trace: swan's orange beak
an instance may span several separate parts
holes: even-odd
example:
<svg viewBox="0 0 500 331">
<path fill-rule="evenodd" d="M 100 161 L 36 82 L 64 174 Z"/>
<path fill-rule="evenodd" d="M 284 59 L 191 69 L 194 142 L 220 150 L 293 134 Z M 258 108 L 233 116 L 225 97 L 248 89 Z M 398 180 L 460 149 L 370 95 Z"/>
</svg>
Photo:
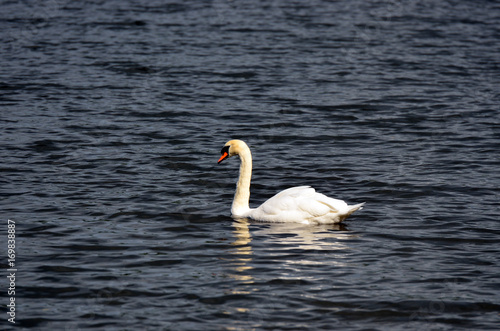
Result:
<svg viewBox="0 0 500 331">
<path fill-rule="evenodd" d="M 224 152 L 218 161 L 218 165 L 219 164 L 230 155 L 226 152 Z"/>
</svg>

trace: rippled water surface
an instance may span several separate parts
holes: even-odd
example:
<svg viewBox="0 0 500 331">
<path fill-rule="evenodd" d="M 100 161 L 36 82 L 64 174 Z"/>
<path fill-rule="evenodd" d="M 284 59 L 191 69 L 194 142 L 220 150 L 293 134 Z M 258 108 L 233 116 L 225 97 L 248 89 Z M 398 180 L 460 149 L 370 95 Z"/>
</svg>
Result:
<svg viewBox="0 0 500 331">
<path fill-rule="evenodd" d="M 57 330 L 322 330 L 494 330 L 500 325 L 500 169 L 500 4 L 496 1 L 99 1 L 1 1 L 0 6 L 1 199 L 2 223 L 0 235 L 7 239 L 7 219 L 16 221 L 16 329 Z M 251 205 L 255 206 L 289 186 L 312 185 L 320 192 L 353 203 L 367 204 L 341 225 L 313 226 L 256 223 L 230 219 L 230 207 L 238 174 L 237 158 L 217 166 L 220 148 L 233 137 L 247 141 L 254 155 Z M 2 307 L 7 306 L 7 249 L 3 247 Z M 13 327 L 4 311 L 1 329 Z"/>
</svg>

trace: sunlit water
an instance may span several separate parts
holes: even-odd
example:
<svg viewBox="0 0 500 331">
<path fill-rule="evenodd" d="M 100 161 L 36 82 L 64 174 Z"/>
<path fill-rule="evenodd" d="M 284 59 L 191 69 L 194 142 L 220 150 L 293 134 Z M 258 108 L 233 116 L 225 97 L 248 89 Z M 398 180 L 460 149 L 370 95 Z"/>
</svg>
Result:
<svg viewBox="0 0 500 331">
<path fill-rule="evenodd" d="M 2 130 L 1 159 L 2 237 L 7 238 L 7 218 L 16 221 L 16 329 L 57 330 L 272 330 L 276 329 L 401 330 L 497 329 L 500 322 L 499 122 L 500 5 L 494 1 L 310 1 L 228 2 L 94 1 L 1 2 L 0 95 Z M 239 168 L 236 158 L 217 166 L 220 148 L 231 138 L 245 139 L 252 150 L 254 159 L 251 205 L 256 206 L 278 191 L 295 185 L 312 185 L 321 193 L 353 203 L 367 203 L 342 225 L 319 227 L 234 221 L 228 216 Z M 7 283 L 2 281 L 2 306 L 8 304 Z M 4 313 L 1 328 L 12 327 Z M 1 264 L 8 269 L 6 248 Z"/>
</svg>

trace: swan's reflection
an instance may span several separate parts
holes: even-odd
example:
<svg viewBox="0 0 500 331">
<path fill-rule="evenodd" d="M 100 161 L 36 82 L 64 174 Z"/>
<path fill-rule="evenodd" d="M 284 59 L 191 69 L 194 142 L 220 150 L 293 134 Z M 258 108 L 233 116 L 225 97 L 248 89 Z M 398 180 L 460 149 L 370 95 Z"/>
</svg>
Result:
<svg viewBox="0 0 500 331">
<path fill-rule="evenodd" d="M 330 225 L 314 226 L 299 224 L 255 223 L 246 219 L 239 219 L 232 222 L 234 238 L 229 254 L 233 257 L 230 262 L 228 276 L 237 281 L 227 291 L 226 293 L 242 295 L 256 295 L 256 297 L 267 298 L 267 293 L 260 293 L 269 281 L 288 282 L 299 285 L 302 280 L 315 281 L 316 277 L 325 277 L 322 273 L 311 272 L 312 268 L 320 270 L 322 266 L 337 267 L 347 265 L 344 261 L 349 249 L 348 243 L 357 236 L 345 230 L 345 225 Z M 271 295 L 269 300 L 264 299 L 254 306 L 246 304 L 240 307 L 234 306 L 225 313 L 229 314 L 237 314 L 238 318 L 245 316 L 252 323 L 258 322 L 260 318 L 282 304 L 281 299 Z"/>
<path fill-rule="evenodd" d="M 349 233 L 343 224 L 316 225 L 316 226 L 292 223 L 254 223 L 246 219 L 237 219 L 233 223 L 235 239 L 232 244 L 234 248 L 230 253 L 234 255 L 231 277 L 242 282 L 242 284 L 252 284 L 254 280 L 252 263 L 255 249 L 259 250 L 258 256 L 272 259 L 285 268 L 298 268 L 302 265 L 316 265 L 345 266 L 343 260 L 349 249 L 347 243 L 357 236 Z M 257 243 L 252 247 L 251 242 L 254 237 L 264 238 Z"/>
<path fill-rule="evenodd" d="M 235 255 L 234 268 L 237 273 L 230 276 L 233 278 L 242 281 L 242 283 L 253 283 L 253 277 L 246 272 L 254 268 L 248 265 L 252 258 L 252 248 L 250 245 L 252 238 L 249 229 L 249 222 L 245 220 L 241 222 L 237 221 L 233 222 L 233 226 L 235 229 L 233 232 L 236 238 L 232 244 L 236 248 L 230 252 Z"/>
</svg>

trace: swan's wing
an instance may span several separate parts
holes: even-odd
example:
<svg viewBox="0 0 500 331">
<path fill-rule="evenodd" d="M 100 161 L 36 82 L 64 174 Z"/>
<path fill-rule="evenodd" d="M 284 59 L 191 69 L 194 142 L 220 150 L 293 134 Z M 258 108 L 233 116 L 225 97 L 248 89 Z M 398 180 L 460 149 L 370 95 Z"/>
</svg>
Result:
<svg viewBox="0 0 500 331">
<path fill-rule="evenodd" d="M 275 195 L 257 208 L 255 216 L 258 218 L 272 219 L 277 222 L 299 220 L 305 220 L 323 216 L 330 213 L 337 213 L 341 210 L 345 209 L 347 205 L 344 201 L 331 198 L 316 192 L 315 189 L 308 186 L 301 186 L 287 189 Z"/>
<path fill-rule="evenodd" d="M 310 196 L 314 194 L 315 190 L 308 186 L 301 186 L 299 187 L 293 187 L 282 191 L 278 193 L 269 199 L 265 202 L 259 207 L 263 212 L 267 214 L 274 215 L 278 214 L 284 210 L 296 209 L 296 200 L 304 196 Z"/>
</svg>

